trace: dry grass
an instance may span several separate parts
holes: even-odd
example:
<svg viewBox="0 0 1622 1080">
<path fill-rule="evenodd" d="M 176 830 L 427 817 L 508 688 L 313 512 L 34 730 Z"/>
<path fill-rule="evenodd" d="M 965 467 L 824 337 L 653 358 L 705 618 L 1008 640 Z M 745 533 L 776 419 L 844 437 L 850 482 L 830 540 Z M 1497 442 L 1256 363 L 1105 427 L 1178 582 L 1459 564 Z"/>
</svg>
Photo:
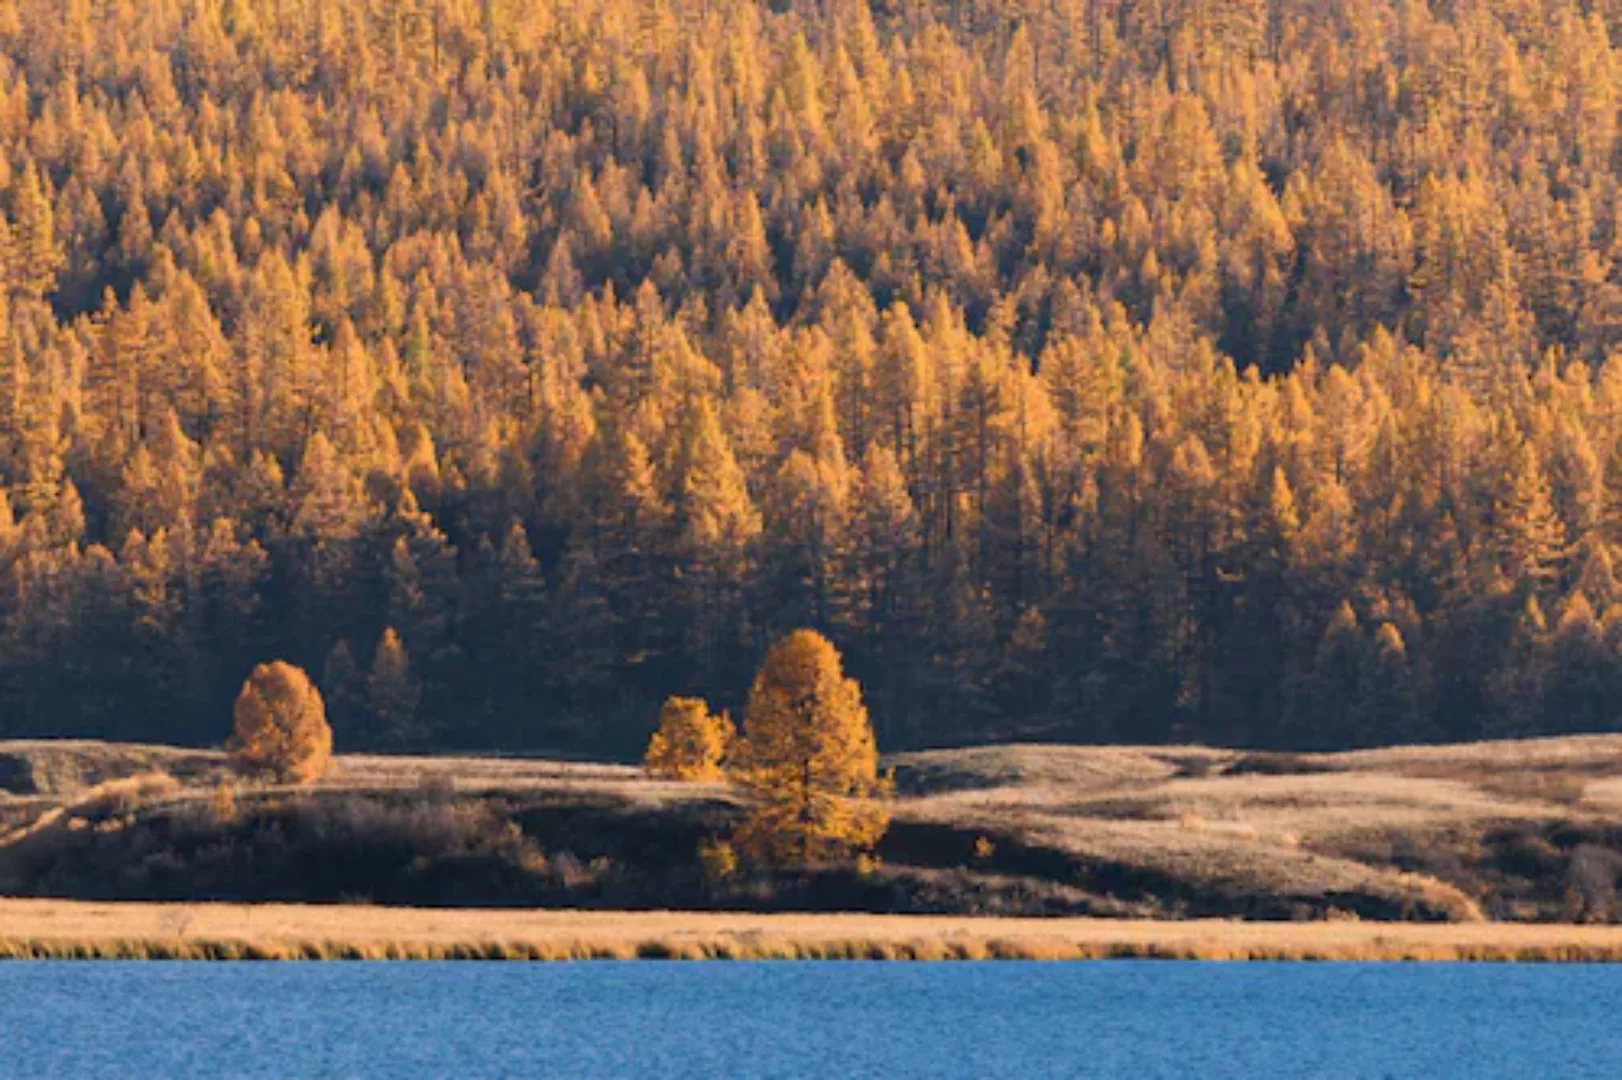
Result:
<svg viewBox="0 0 1622 1080">
<path fill-rule="evenodd" d="M 14 794 L 66 800 L 102 783 L 144 773 L 165 773 L 188 785 L 214 784 L 231 771 L 225 755 L 218 752 L 136 744 L 114 744 L 85 740 L 21 740 L 0 742 L 0 787 L 12 790 Z"/>
<path fill-rule="evenodd" d="M 0 900 L 0 957 L 43 958 L 321 959 L 1090 959 L 1105 958 L 1390 960 L 1622 961 L 1622 927 L 1487 924 L 1461 925 L 1384 924 L 1341 920 L 1312 923 L 1256 923 L 1204 920 L 1176 922 L 1094 919 L 977 919 L 933 916 L 777 915 L 654 912 L 626 913 L 384 909 L 364 907 L 120 904 Z"/>
<path fill-rule="evenodd" d="M 1097 822 L 1027 818 L 1022 823 L 1021 836 L 1085 859 L 1096 859 L 1155 873 L 1163 879 L 1201 890 L 1292 899 L 1320 909 L 1334 906 L 1336 897 L 1365 897 L 1382 903 L 1387 910 L 1421 913 L 1458 922 L 1480 922 L 1485 917 L 1476 901 L 1454 886 L 1440 880 L 1390 867 L 1372 866 L 1355 859 L 1304 849 L 1291 835 L 1250 833 L 1175 822 L 1167 823 L 1101 821 Z"/>
<path fill-rule="evenodd" d="M 642 769 L 627 765 L 500 757 L 397 756 L 347 754 L 335 756 L 330 770 L 315 786 L 319 789 L 368 790 L 402 790 L 437 785 L 461 793 L 547 789 L 629 793 L 651 800 L 691 791 L 691 786 L 646 781 Z M 228 756 L 220 751 L 76 740 L 0 740 L 0 793 L 9 788 L 12 795 L 69 800 L 98 785 L 144 773 L 167 773 L 189 788 L 211 788 L 238 777 Z"/>
<path fill-rule="evenodd" d="M 1622 762 L 1622 735 L 1579 735 L 1550 738 L 1394 747 L 1311 756 L 1335 768 L 1386 771 L 1443 766 L 1455 769 L 1469 769 L 1481 774 L 1493 771 L 1513 771 L 1556 768 L 1588 771 L 1602 774 L 1616 771 Z"/>
<path fill-rule="evenodd" d="M 1338 908 L 1373 917 L 1479 921 L 1484 916 L 1538 919 L 1570 918 L 1571 855 L 1579 845 L 1612 845 L 1622 833 L 1622 736 L 1585 736 L 1323 754 L 1259 754 L 1199 747 L 999 746 L 898 755 L 889 760 L 899 773 L 898 823 L 963 836 L 930 854 L 915 847 L 892 853 L 896 865 L 914 865 L 1044 881 L 1088 893 L 1092 912 L 1319 917 Z M 20 774 L 46 795 L 19 788 L 0 807 L 0 850 L 44 827 L 123 813 L 160 800 L 208 802 L 230 766 L 214 752 L 76 742 L 0 743 L 0 790 Z M 319 790 L 352 793 L 419 791 L 429 796 L 494 797 L 541 809 L 597 799 L 653 812 L 728 800 L 725 787 L 652 781 L 630 766 L 501 758 L 449 758 L 341 755 Z M 1600 881 L 1581 918 L 1622 918 Z M 239 789 L 245 801 L 279 797 L 277 792 L 249 783 Z M 998 854 L 977 859 L 969 851 L 979 836 Z M 1052 857 L 1035 869 L 1020 845 Z"/>
<path fill-rule="evenodd" d="M 1102 790 L 1168 780 L 1181 774 L 1200 775 L 1237 757 L 1233 752 L 1203 747 L 1084 747 L 1031 744 L 1020 744 L 900 754 L 889 757 L 886 763 L 896 769 L 903 788 L 933 792 L 1019 787 L 1029 789 L 1052 787 L 1081 790 Z"/>
<path fill-rule="evenodd" d="M 129 813 L 151 803 L 177 798 L 185 791 L 184 786 L 172 776 L 162 771 L 151 771 L 103 782 L 76 797 L 70 810 L 76 816 L 90 818 Z"/>
<path fill-rule="evenodd" d="M 1500 894 L 1507 886 L 1493 866 L 1492 836 L 1509 829 L 1538 834 L 1569 827 L 1597 835 L 1622 832 L 1622 735 L 1384 749 L 1333 754 L 1263 755 L 1197 749 L 1000 747 L 906 755 L 899 759 L 919 794 L 900 808 L 901 819 L 1011 835 L 1084 860 L 1101 860 L 1192 889 L 1287 898 L 1320 912 L 1345 896 L 1366 897 L 1375 907 L 1464 921 L 1480 920 L 1484 906 L 1552 918 L 1549 897 L 1566 888 L 1562 880 L 1537 881 L 1531 889 L 1544 897 L 1530 908 Z"/>
<path fill-rule="evenodd" d="M 1622 776 L 1587 782 L 1581 797 L 1582 803 L 1588 808 L 1596 812 L 1622 816 Z"/>
</svg>

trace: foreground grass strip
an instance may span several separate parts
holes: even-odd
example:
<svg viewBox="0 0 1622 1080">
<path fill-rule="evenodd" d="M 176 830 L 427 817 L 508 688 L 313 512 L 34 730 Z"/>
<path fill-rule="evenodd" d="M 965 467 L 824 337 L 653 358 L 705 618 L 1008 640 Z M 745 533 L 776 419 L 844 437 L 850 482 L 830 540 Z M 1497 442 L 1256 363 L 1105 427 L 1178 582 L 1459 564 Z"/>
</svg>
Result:
<svg viewBox="0 0 1622 1080">
<path fill-rule="evenodd" d="M 0 899 L 0 959 L 367 960 L 553 961 L 574 960 L 1093 960 L 1097 959 L 1622 962 L 1622 926 L 1480 923 L 1440 924 L 1356 922 L 1266 923 L 1214 920 L 1167 921 L 697 912 L 641 912 L 384 908 L 355 905 L 109 903 Z"/>
<path fill-rule="evenodd" d="M 948 962 L 955 961 L 1092 961 L 1096 960 L 1426 962 L 1551 963 L 1622 963 L 1622 948 L 1613 945 L 1541 944 L 1526 945 L 1374 943 L 1364 947 L 1233 947 L 1221 943 L 1169 945 L 1152 942 L 1068 943 L 1045 940 L 1024 941 L 1001 939 L 980 942 L 848 940 L 697 941 L 575 942 L 563 945 L 546 942 L 308 942 L 204 940 L 44 939 L 0 939 L 0 960 L 297 961 L 620 961 L 636 959 L 674 961 L 759 961 L 804 960 Z"/>
</svg>

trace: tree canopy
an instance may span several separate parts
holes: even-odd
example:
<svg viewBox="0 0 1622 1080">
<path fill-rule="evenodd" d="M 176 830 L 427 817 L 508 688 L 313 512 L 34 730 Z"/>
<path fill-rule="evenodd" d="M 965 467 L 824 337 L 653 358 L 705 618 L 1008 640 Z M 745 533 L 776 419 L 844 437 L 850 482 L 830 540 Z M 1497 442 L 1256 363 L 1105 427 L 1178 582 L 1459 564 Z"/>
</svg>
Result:
<svg viewBox="0 0 1622 1080">
<path fill-rule="evenodd" d="M 1426 5 L 1377 0 L 570 0 L 0 0 L 0 733 L 211 742 L 250 668 L 276 655 L 319 675 L 341 744 L 641 753 L 660 703 L 674 693 L 736 709 L 770 641 L 812 626 L 842 649 L 886 748 L 996 739 L 1187 741 L 1306 747 L 1615 728 L 1622 683 L 1622 365 L 1617 0 L 1508 0 Z"/>
<path fill-rule="evenodd" d="M 232 743 L 236 758 L 250 769 L 269 773 L 284 781 L 302 784 L 318 780 L 330 764 L 333 742 L 320 693 L 302 670 L 281 661 L 256 666 L 241 688 L 233 711 L 234 727 Z"/>
<path fill-rule="evenodd" d="M 839 651 L 820 633 L 798 629 L 771 647 L 750 689 L 744 731 L 733 772 L 756 803 L 738 838 L 743 850 L 762 862 L 808 864 L 870 851 L 882 836 L 889 822 L 883 800 L 888 787 L 878 776 L 876 743 L 858 683 L 844 675 Z"/>
<path fill-rule="evenodd" d="M 661 708 L 658 728 L 651 738 L 644 757 L 645 766 L 653 776 L 686 781 L 717 781 L 723 778 L 723 761 L 734 738 L 732 724 L 725 714 L 713 714 L 702 699 L 671 697 Z"/>
</svg>

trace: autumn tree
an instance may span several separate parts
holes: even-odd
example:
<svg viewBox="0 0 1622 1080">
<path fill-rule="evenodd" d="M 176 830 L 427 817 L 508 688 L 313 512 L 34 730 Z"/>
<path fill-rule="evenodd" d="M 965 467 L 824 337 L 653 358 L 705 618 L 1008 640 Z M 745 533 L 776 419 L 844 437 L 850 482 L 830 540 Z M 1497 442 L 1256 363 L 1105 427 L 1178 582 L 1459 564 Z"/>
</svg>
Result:
<svg viewBox="0 0 1622 1080">
<path fill-rule="evenodd" d="M 890 786 L 879 776 L 876 744 L 858 683 L 844 675 L 842 658 L 831 642 L 813 630 L 796 630 L 769 649 L 750 691 L 736 774 L 756 805 L 738 837 L 741 848 L 763 861 L 808 863 L 834 860 L 872 850 L 887 828 L 889 816 L 885 801 Z"/>
<path fill-rule="evenodd" d="M 650 739 L 644 758 L 644 766 L 652 776 L 677 780 L 705 782 L 721 779 L 724 760 L 735 737 L 733 726 L 725 713 L 712 713 L 702 698 L 670 697 L 660 710 L 658 728 Z"/>
<path fill-rule="evenodd" d="M 380 638 L 366 682 L 367 695 L 372 715 L 374 736 L 383 744 L 396 746 L 411 745 L 420 741 L 423 731 L 418 712 L 421 696 L 420 686 L 410 664 L 410 659 L 398 633 L 393 627 L 387 627 Z"/>
<path fill-rule="evenodd" d="M 802 624 L 835 633 L 890 746 L 1021 737 L 1314 745 L 1617 727 L 1604 702 L 1622 671 L 1622 600 L 1596 551 L 1622 543 L 1622 266 L 1615 4 L 1417 4 L 1308 0 L 1139 2 L 594 0 L 589 3 L 188 0 L 184 3 L 0 0 L 0 727 L 19 734 L 197 741 L 215 729 L 256 657 L 282 656 L 317 671 L 341 737 L 410 715 L 411 742 L 636 755 L 666 694 L 734 695 L 759 644 Z"/>
<path fill-rule="evenodd" d="M 331 761 L 332 733 L 326 719 L 322 696 L 302 669 L 281 661 L 258 665 L 243 684 L 234 708 L 233 752 L 237 760 L 249 769 L 270 773 L 286 783 L 307 784 L 321 778 Z"/>
</svg>

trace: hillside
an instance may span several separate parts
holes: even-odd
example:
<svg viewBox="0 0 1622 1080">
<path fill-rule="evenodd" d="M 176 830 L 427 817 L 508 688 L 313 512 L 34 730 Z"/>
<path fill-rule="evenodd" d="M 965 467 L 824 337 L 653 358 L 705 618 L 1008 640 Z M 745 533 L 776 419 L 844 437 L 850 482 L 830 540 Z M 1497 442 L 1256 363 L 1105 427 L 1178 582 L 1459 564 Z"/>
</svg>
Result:
<svg viewBox="0 0 1622 1080">
<path fill-rule="evenodd" d="M 638 754 L 662 701 L 677 693 L 735 711 L 769 642 L 801 626 L 827 634 L 849 660 L 888 749 L 1032 740 L 1318 749 L 1615 730 L 1622 687 L 1622 213 L 1615 0 L 1462 3 L 1268 0 L 0 0 L 0 737 L 77 737 L 197 745 L 216 741 L 242 681 L 258 663 L 286 660 L 317 681 L 342 746 L 393 751 Z"/>
<path fill-rule="evenodd" d="M 1432 920 L 1608 921 L 1622 917 L 1614 889 L 1622 863 L 1622 737 L 1575 737 L 1306 755 L 1261 754 L 1203 748 L 1004 746 L 898 755 L 891 759 L 901 794 L 879 868 L 865 876 L 846 869 L 710 880 L 698 862 L 698 844 L 735 821 L 739 805 L 724 787 L 653 782 L 629 767 L 514 759 L 341 756 L 330 776 L 308 792 L 238 786 L 226 806 L 217 792 L 227 765 L 215 752 L 84 742 L 0 743 L 0 894 L 103 899 L 340 900 L 412 905 L 882 911 L 1022 915 L 1092 914 L 1137 917 L 1363 918 Z"/>
</svg>

